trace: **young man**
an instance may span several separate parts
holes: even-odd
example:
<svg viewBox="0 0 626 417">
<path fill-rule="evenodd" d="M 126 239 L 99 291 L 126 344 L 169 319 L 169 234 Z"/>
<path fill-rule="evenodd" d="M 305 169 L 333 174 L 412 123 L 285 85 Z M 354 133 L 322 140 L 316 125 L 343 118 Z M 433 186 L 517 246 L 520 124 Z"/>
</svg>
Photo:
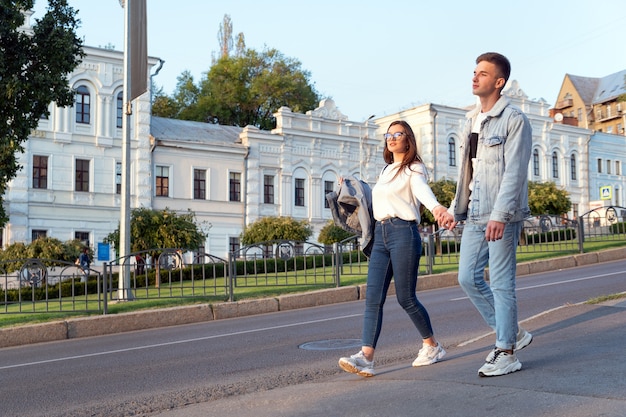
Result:
<svg viewBox="0 0 626 417">
<path fill-rule="evenodd" d="M 531 126 L 526 116 L 509 102 L 501 93 L 510 75 L 510 64 L 507 58 L 497 53 L 484 53 L 477 58 L 472 83 L 473 94 L 479 98 L 480 104 L 468 114 L 462 138 L 460 168 L 456 194 L 450 210 L 455 217 L 455 222 L 465 221 L 461 241 L 458 279 L 461 286 L 488 325 L 495 330 L 496 338 L 495 349 L 486 357 L 486 362 L 478 371 L 479 376 L 493 376 L 504 375 L 521 369 L 521 365 L 514 352 L 526 346 L 532 341 L 532 335 L 517 326 L 516 278 L 516 250 L 524 219 L 530 215 L 528 204 L 528 167 L 532 144 Z M 484 272 L 488 263 L 490 283 L 485 283 Z"/>
</svg>

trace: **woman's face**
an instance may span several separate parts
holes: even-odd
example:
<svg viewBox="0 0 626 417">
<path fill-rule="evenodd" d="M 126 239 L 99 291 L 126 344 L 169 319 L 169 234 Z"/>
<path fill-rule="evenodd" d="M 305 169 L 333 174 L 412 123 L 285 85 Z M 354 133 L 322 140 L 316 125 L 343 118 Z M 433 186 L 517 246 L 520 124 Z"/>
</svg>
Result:
<svg viewBox="0 0 626 417">
<path fill-rule="evenodd" d="M 394 125 L 389 128 L 387 134 L 385 135 L 386 145 L 390 152 L 395 153 L 402 153 L 406 151 L 406 133 L 403 127 L 399 125 Z"/>
</svg>

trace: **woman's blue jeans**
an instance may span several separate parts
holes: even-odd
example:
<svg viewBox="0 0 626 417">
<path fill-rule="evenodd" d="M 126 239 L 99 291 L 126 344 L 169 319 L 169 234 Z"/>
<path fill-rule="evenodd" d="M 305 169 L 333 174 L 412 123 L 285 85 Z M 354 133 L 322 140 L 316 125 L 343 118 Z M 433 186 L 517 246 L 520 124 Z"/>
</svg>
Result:
<svg viewBox="0 0 626 417">
<path fill-rule="evenodd" d="M 383 308 L 392 277 L 394 278 L 396 296 L 399 303 L 409 316 L 423 338 L 430 338 L 433 334 L 430 318 L 426 310 L 416 297 L 416 289 L 418 270 L 421 251 L 421 240 L 417 223 L 395 218 L 375 222 L 374 242 L 369 262 L 362 341 L 363 346 L 375 348 L 381 331 L 383 316 Z"/>
<path fill-rule="evenodd" d="M 461 240 L 458 279 L 460 285 L 486 322 L 496 333 L 496 347 L 502 349 L 511 349 L 515 347 L 518 328 L 517 321 L 516 276 L 516 253 L 519 237 L 521 232 L 522 222 L 515 222 L 506 224 L 502 240 L 488 242 L 485 238 L 486 225 L 478 224 L 469 222 L 464 226 Z M 487 263 L 489 267 L 489 284 L 485 281 L 484 273 Z"/>
</svg>

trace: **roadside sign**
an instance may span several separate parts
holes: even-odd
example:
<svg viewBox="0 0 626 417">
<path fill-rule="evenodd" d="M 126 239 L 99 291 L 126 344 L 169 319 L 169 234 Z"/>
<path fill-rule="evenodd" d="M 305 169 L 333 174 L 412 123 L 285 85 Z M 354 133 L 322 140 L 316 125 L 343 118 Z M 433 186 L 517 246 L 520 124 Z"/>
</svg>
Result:
<svg viewBox="0 0 626 417">
<path fill-rule="evenodd" d="M 600 199 L 603 200 L 611 200 L 612 198 L 612 187 L 610 186 L 604 186 L 600 187 Z"/>
</svg>

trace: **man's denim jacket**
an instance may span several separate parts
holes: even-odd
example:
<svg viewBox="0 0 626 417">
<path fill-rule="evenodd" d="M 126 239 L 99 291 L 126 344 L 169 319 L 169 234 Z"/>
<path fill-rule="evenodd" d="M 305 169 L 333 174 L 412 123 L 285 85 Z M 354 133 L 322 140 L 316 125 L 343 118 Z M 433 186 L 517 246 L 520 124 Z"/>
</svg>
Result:
<svg viewBox="0 0 626 417">
<path fill-rule="evenodd" d="M 456 194 L 449 211 L 454 215 L 456 221 L 466 220 L 485 225 L 490 220 L 506 223 L 521 221 L 530 215 L 528 204 L 528 170 L 532 144 L 532 128 L 525 114 L 518 108 L 510 104 L 508 98 L 502 96 L 488 113 L 486 118 L 482 123 L 478 137 L 478 144 L 473 176 L 473 188 L 470 193 L 470 183 L 472 179 L 469 145 L 471 130 L 476 116 L 480 110 L 480 105 L 468 113 L 462 137 L 460 152 L 461 157 Z"/>
<path fill-rule="evenodd" d="M 373 231 L 374 223 L 372 205 L 372 198 L 371 189 L 367 183 L 352 176 L 343 177 L 338 193 L 334 191 L 327 194 L 326 198 L 329 204 L 335 225 L 347 231 L 356 235 L 360 235 L 360 243 L 362 250 L 366 256 L 370 257 L 373 240 Z"/>
</svg>

